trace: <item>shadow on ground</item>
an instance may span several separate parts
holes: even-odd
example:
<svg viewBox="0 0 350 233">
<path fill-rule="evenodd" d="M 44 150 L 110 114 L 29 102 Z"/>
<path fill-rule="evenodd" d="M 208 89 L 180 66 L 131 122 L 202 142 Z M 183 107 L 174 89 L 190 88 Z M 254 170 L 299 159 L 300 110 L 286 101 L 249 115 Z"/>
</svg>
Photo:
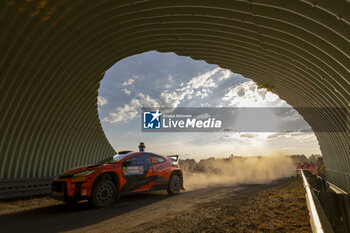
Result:
<svg viewBox="0 0 350 233">
<path fill-rule="evenodd" d="M 94 224 L 132 211 L 172 197 L 162 192 L 153 192 L 149 193 L 143 193 L 126 196 L 122 196 L 119 202 L 108 207 L 100 209 L 94 209 L 89 206 L 87 202 L 80 203 L 73 206 L 63 204 L 46 207 L 10 214 L 0 215 L 0 232 L 59 232 L 73 230 L 85 226 Z"/>
</svg>

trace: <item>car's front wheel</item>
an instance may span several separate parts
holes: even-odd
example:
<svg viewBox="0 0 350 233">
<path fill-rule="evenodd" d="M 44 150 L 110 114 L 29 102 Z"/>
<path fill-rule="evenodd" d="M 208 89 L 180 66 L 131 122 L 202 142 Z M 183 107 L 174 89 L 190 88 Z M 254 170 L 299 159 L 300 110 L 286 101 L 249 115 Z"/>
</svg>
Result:
<svg viewBox="0 0 350 233">
<path fill-rule="evenodd" d="M 112 181 L 108 180 L 101 180 L 95 185 L 94 185 L 89 202 L 93 206 L 97 208 L 105 207 L 106 206 L 111 205 L 114 201 L 117 195 L 117 190 L 115 185 Z"/>
<path fill-rule="evenodd" d="M 182 181 L 179 175 L 175 174 L 173 175 L 172 175 L 168 183 L 167 193 L 168 192 L 170 194 L 175 194 L 179 193 L 182 186 Z"/>
</svg>

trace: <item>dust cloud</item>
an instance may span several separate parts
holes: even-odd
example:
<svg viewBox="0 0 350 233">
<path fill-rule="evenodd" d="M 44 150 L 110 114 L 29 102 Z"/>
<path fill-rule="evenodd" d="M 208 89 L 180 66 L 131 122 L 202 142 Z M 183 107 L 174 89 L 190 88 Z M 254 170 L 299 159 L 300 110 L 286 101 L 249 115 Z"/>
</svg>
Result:
<svg viewBox="0 0 350 233">
<path fill-rule="evenodd" d="M 273 156 L 253 157 L 232 157 L 224 159 L 211 159 L 201 160 L 198 164 L 193 160 L 182 161 L 184 173 L 184 185 L 187 190 L 191 190 L 213 186 L 256 183 L 266 183 L 279 178 L 288 177 L 296 175 L 295 166 L 292 159 L 286 156 L 278 155 L 271 155 Z"/>
</svg>

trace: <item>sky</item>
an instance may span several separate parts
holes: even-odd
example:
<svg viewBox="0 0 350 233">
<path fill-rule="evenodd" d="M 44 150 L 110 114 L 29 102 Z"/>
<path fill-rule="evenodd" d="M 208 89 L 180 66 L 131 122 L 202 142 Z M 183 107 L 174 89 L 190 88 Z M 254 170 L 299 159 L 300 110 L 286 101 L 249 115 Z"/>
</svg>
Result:
<svg viewBox="0 0 350 233">
<path fill-rule="evenodd" d="M 182 158 L 193 158 L 197 160 L 210 157 L 226 157 L 230 155 L 245 156 L 266 155 L 278 153 L 289 154 L 321 154 L 318 143 L 314 133 L 299 132 L 281 133 L 277 132 L 261 133 L 237 133 L 209 132 L 205 133 L 153 132 L 141 132 L 141 107 L 167 107 L 290 107 L 285 101 L 280 99 L 277 95 L 257 86 L 252 80 L 215 65 L 170 53 L 163 53 L 152 51 L 126 58 L 118 62 L 109 69 L 101 82 L 97 101 L 99 114 L 102 126 L 109 141 L 116 151 L 127 150 L 138 150 L 138 145 L 140 141 L 145 143 L 147 151 L 165 155 L 180 154 Z M 301 116 L 297 116 L 303 120 Z"/>
</svg>

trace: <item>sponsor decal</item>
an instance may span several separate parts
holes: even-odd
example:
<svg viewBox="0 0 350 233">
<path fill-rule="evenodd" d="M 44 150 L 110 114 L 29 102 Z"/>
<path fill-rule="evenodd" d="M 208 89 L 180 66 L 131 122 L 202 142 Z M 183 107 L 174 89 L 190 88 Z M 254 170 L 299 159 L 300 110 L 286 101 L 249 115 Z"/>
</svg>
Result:
<svg viewBox="0 0 350 233">
<path fill-rule="evenodd" d="M 144 169 L 143 166 L 132 166 L 128 167 L 124 167 L 123 170 L 123 175 L 142 175 L 144 173 Z"/>
<path fill-rule="evenodd" d="M 86 196 L 87 194 L 87 190 L 85 189 L 84 188 L 81 192 L 81 196 Z"/>
<path fill-rule="evenodd" d="M 157 159 L 155 157 L 151 157 L 151 163 L 157 163 Z"/>
<path fill-rule="evenodd" d="M 86 180 L 86 177 L 74 177 L 73 179 L 72 177 L 72 182 L 81 182 Z"/>
<path fill-rule="evenodd" d="M 162 164 L 155 166 L 153 170 L 155 171 L 153 172 L 157 172 L 165 169 L 171 166 L 171 163 L 164 163 L 166 164 Z"/>
</svg>

